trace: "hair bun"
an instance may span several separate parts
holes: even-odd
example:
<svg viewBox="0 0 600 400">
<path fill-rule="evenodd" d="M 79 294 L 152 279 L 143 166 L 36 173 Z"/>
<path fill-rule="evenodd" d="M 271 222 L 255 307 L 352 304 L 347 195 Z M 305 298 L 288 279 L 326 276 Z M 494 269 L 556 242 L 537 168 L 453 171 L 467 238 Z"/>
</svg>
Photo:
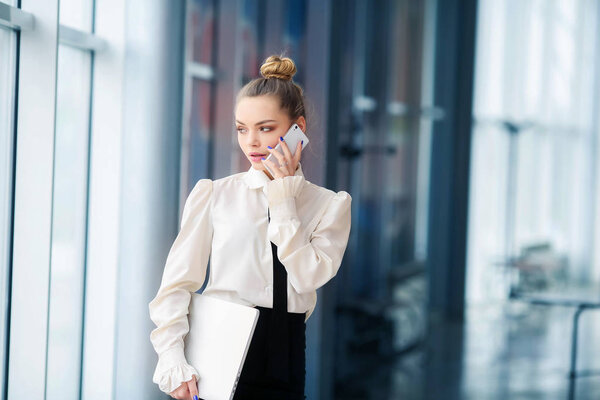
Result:
<svg viewBox="0 0 600 400">
<path fill-rule="evenodd" d="M 266 79 L 274 78 L 283 80 L 290 81 L 297 71 L 294 62 L 290 58 L 286 57 L 281 57 L 273 55 L 267 58 L 263 63 L 260 68 L 260 72 L 262 76 Z"/>
</svg>

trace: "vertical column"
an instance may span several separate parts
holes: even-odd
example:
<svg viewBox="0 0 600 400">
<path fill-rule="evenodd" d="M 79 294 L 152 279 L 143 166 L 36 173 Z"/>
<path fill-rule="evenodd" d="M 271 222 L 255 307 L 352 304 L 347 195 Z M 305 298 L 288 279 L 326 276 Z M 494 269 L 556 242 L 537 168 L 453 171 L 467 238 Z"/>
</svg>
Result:
<svg viewBox="0 0 600 400">
<path fill-rule="evenodd" d="M 111 399 L 114 389 L 116 330 L 116 309 L 119 259 L 119 229 L 121 182 L 121 148 L 123 133 L 123 98 L 119 95 L 123 90 L 125 23 L 125 4 L 119 0 L 95 0 L 95 34 L 107 42 L 106 48 L 94 55 L 93 88 L 91 110 L 91 130 L 87 252 L 82 367 L 82 377 L 81 398 L 87 400 L 100 400 Z"/>
<path fill-rule="evenodd" d="M 52 215 L 53 159 L 55 123 L 58 31 L 58 0 L 41 1 L 23 0 L 21 9 L 36 16 L 34 30 L 20 32 L 18 105 L 17 124 L 17 142 L 14 213 L 14 238 L 10 316 L 8 395 L 9 399 L 44 398 L 45 394 L 49 288 Z"/>
<path fill-rule="evenodd" d="M 434 94 L 435 104 L 445 110 L 445 118 L 434 124 L 432 145 L 429 213 L 428 273 L 429 285 L 429 308 L 441 317 L 462 319 L 464 310 L 468 201 L 470 164 L 471 133 L 477 0 L 451 0 L 438 2 L 437 9 L 436 52 Z"/>
<path fill-rule="evenodd" d="M 313 183 L 325 186 L 328 171 L 335 166 L 337 159 L 327 157 L 330 140 L 327 136 L 327 121 L 330 51 L 331 2 L 320 0 L 307 0 L 306 36 L 307 50 L 304 64 L 306 69 L 304 90 L 307 98 L 308 125 L 310 129 L 308 133 L 312 144 L 319 144 L 303 154 L 303 170 Z M 333 398 L 333 365 L 335 333 L 333 323 L 335 303 L 335 285 L 331 281 L 327 286 L 318 290 L 318 299 L 316 307 L 307 323 L 306 386 L 305 391 L 307 398 L 316 400 Z M 337 149 L 337 141 L 332 137 L 333 146 Z"/>
</svg>

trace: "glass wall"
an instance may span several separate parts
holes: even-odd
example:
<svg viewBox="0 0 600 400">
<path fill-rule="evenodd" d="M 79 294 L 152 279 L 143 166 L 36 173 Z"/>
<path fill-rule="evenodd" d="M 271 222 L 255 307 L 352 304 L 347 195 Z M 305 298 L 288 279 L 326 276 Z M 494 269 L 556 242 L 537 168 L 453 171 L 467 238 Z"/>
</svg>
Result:
<svg viewBox="0 0 600 400">
<path fill-rule="evenodd" d="M 46 395 L 48 399 L 80 399 L 82 366 L 83 314 L 85 297 L 86 253 L 90 126 L 90 103 L 91 95 L 92 51 L 59 43 L 58 50 L 56 116 L 53 178 L 51 266 L 47 368 L 47 382 Z M 93 1 L 60 1 L 60 24 L 87 33 L 91 31 Z"/>
<path fill-rule="evenodd" d="M 15 75 L 17 50 L 16 45 L 16 32 L 0 26 L 0 384 L 2 389 L 5 385 L 4 379 L 7 366 L 5 362 L 8 349 L 7 347 L 8 307 L 10 280 L 10 254 L 12 231 L 14 172 L 14 154 L 15 150 L 14 129 L 15 95 L 16 84 Z"/>
<path fill-rule="evenodd" d="M 89 52 L 60 45 L 58 55 L 57 102 L 54 173 L 50 303 L 49 320 L 48 377 L 47 397 L 58 399 L 78 399 L 81 368 L 86 241 L 88 177 L 89 114 L 91 71 L 91 56 Z"/>
<path fill-rule="evenodd" d="M 425 303 L 426 297 L 425 262 L 427 243 L 427 201 L 429 190 L 429 164 L 431 125 L 436 116 L 432 102 L 434 20 L 427 21 L 436 7 L 433 1 L 354 1 L 336 4 L 334 10 L 339 38 L 332 51 L 331 98 L 335 100 L 329 114 L 331 131 L 339 131 L 340 158 L 338 180 L 353 196 L 353 227 L 343 266 L 339 273 L 336 325 L 337 339 L 335 370 L 335 398 L 346 398 L 360 393 L 369 399 L 375 389 L 364 383 L 373 378 L 384 384 L 377 393 L 387 397 L 394 391 L 386 374 L 385 361 L 403 353 L 421 340 L 425 333 Z"/>
<path fill-rule="evenodd" d="M 88 32 L 92 32 L 92 20 L 94 1 L 92 0 L 62 0 L 59 2 L 60 6 L 59 14 L 61 25 L 76 29 L 81 31 Z"/>
<path fill-rule="evenodd" d="M 256 77 L 260 76 L 259 68 L 263 60 L 265 41 L 265 0 L 244 0 L 240 15 L 240 39 L 242 44 L 241 53 L 242 60 L 241 64 L 242 72 L 242 85 L 248 82 Z"/>
<path fill-rule="evenodd" d="M 188 193 L 197 181 L 211 173 L 211 162 L 213 155 L 213 144 L 211 139 L 214 132 L 213 114 L 215 97 L 215 76 L 214 72 L 218 10 L 216 0 L 193 0 L 188 2 L 187 11 L 185 94 L 182 155 L 182 168 L 186 184 L 184 189 Z"/>
<path fill-rule="evenodd" d="M 469 227 L 467 298 L 473 304 L 505 299 L 511 291 L 555 291 L 570 286 L 599 280 L 597 257 L 599 236 L 597 183 L 598 175 L 598 141 L 599 41 L 598 2 L 572 1 L 513 1 L 501 2 L 482 0 L 479 6 L 476 65 Z"/>
<path fill-rule="evenodd" d="M 306 32 L 307 23 L 306 19 L 307 7 L 307 0 L 288 0 L 285 4 L 284 14 L 283 19 L 285 22 L 282 41 L 282 47 L 286 49 L 286 55 L 293 59 L 297 68 L 297 74 L 293 77 L 294 81 L 303 86 L 306 78 Z"/>
</svg>

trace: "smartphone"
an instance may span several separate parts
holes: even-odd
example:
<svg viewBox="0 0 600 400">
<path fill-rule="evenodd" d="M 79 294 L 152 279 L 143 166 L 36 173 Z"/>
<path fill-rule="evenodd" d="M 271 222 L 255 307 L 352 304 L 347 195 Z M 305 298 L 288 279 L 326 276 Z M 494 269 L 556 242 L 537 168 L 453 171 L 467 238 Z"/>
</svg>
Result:
<svg viewBox="0 0 600 400">
<path fill-rule="evenodd" d="M 303 149 L 308 145 L 309 139 L 297 124 L 293 124 L 283 137 L 283 140 L 287 145 L 293 157 L 296 151 L 297 145 L 300 141 L 303 141 L 302 148 Z M 279 168 L 279 162 L 276 156 L 272 153 L 265 159 L 272 161 Z M 281 144 L 281 140 L 274 149 L 274 151 L 279 151 L 283 156 L 284 154 Z M 265 166 L 272 176 L 275 176 L 269 166 L 265 162 Z"/>
</svg>

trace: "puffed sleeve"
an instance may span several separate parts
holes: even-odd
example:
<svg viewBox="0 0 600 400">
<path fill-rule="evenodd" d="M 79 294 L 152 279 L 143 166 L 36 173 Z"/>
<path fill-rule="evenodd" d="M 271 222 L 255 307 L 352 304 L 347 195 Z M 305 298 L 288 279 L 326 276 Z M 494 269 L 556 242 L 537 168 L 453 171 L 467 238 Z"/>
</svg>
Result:
<svg viewBox="0 0 600 400">
<path fill-rule="evenodd" d="M 164 393 L 169 394 L 194 375 L 199 379 L 199 375 L 196 369 L 187 363 L 184 354 L 184 337 L 189 332 L 188 309 L 192 293 L 200 289 L 205 280 L 213 233 L 211 215 L 212 180 L 208 179 L 200 179 L 190 193 L 185 203 L 179 232 L 170 249 L 166 261 L 161 283 L 155 298 L 149 304 L 150 317 L 157 327 L 151 332 L 150 337 L 153 346 L 158 355 L 158 362 L 152 379 Z"/>
<path fill-rule="evenodd" d="M 281 262 L 287 270 L 290 283 L 298 293 L 308 293 L 321 287 L 337 274 L 348 242 L 351 226 L 351 196 L 345 191 L 337 192 L 329 199 L 324 212 L 312 233 L 307 237 L 300 228 L 301 222 L 296 213 L 295 199 L 302 186 L 303 177 L 298 175 L 274 179 L 269 184 L 267 195 L 271 218 L 268 229 L 268 237 L 278 248 L 278 256 Z"/>
</svg>

